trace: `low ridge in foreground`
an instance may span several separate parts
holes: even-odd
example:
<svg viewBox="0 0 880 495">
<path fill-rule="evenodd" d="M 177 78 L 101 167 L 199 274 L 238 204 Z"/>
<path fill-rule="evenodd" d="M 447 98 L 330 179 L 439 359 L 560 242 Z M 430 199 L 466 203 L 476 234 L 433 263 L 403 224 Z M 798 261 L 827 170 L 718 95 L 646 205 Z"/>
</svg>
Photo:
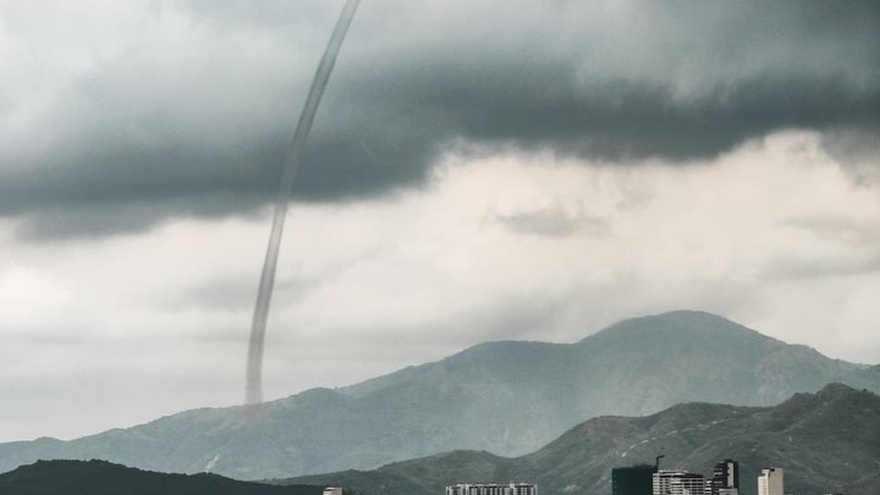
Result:
<svg viewBox="0 0 880 495">
<path fill-rule="evenodd" d="M 201 494 L 222 495 L 322 495 L 324 487 L 307 485 L 276 486 L 235 480 L 205 473 L 190 475 L 150 472 L 102 461 L 55 460 L 51 461 L 39 461 L 0 475 L 0 492 L 4 495 L 187 495 Z"/>
</svg>

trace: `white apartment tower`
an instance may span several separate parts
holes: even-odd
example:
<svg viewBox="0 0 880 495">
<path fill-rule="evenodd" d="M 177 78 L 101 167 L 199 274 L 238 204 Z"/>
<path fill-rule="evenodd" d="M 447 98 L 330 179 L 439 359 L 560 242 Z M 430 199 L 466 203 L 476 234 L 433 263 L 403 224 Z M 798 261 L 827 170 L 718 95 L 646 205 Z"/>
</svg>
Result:
<svg viewBox="0 0 880 495">
<path fill-rule="evenodd" d="M 652 495 L 703 495 L 704 491 L 704 476 L 679 469 L 677 470 L 660 470 L 653 474 L 652 491 Z"/>
<path fill-rule="evenodd" d="M 762 470 L 757 480 L 758 488 L 758 495 L 784 495 L 784 472 L 782 468 L 776 467 L 769 467 Z"/>
<path fill-rule="evenodd" d="M 487 484 L 482 483 L 478 484 L 459 484 L 446 486 L 445 495 L 538 495 L 537 485 L 525 483 L 515 483 L 501 484 L 491 483 Z"/>
</svg>

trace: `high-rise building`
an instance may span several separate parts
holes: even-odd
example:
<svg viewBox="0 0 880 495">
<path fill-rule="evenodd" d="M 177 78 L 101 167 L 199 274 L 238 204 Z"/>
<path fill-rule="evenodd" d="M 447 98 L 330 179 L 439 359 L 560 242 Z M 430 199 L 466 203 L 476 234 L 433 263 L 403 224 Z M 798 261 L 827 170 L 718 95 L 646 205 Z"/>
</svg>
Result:
<svg viewBox="0 0 880 495">
<path fill-rule="evenodd" d="M 784 472 L 782 468 L 776 467 L 763 468 L 757 480 L 758 490 L 758 495 L 784 495 Z"/>
<path fill-rule="evenodd" d="M 518 483 L 498 484 L 494 483 L 486 484 L 467 484 L 465 483 L 446 486 L 445 491 L 446 495 L 538 495 L 537 489 L 537 485 L 525 483 Z"/>
<path fill-rule="evenodd" d="M 653 475 L 657 470 L 654 465 L 643 464 L 635 466 L 612 468 L 612 495 L 652 495 L 652 489 Z"/>
<path fill-rule="evenodd" d="M 713 478 L 716 479 L 721 480 L 723 484 L 722 488 L 739 488 L 739 466 L 737 461 L 730 459 L 726 459 L 723 461 L 715 464 L 713 472 Z"/>
<path fill-rule="evenodd" d="M 703 495 L 704 491 L 704 477 L 699 474 L 693 473 L 683 470 L 660 470 L 653 474 L 652 487 L 652 495 Z"/>
<path fill-rule="evenodd" d="M 739 467 L 738 462 L 730 459 L 725 460 L 715 464 L 712 478 L 706 481 L 704 495 L 738 495 L 739 489 Z"/>
</svg>

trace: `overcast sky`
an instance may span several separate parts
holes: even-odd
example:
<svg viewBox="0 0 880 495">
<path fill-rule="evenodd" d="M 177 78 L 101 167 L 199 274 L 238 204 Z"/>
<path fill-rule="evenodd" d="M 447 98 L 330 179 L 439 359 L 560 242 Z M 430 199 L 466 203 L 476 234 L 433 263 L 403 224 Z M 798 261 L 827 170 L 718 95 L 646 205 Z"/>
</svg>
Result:
<svg viewBox="0 0 880 495">
<path fill-rule="evenodd" d="M 880 12 L 874 0 L 707 1 L 649 0 L 566 1 L 363 0 L 328 86 L 289 211 L 267 339 L 265 378 L 266 398 L 278 398 L 315 386 L 341 386 L 410 364 L 436 360 L 484 340 L 511 339 L 574 342 L 622 318 L 680 309 L 711 311 L 788 342 L 806 344 L 833 358 L 880 364 Z M 65 438 L 143 422 L 188 408 L 239 404 L 243 399 L 245 355 L 257 283 L 270 224 L 270 200 L 305 94 L 342 0 L 0 1 L 0 441 L 50 436 Z"/>
</svg>

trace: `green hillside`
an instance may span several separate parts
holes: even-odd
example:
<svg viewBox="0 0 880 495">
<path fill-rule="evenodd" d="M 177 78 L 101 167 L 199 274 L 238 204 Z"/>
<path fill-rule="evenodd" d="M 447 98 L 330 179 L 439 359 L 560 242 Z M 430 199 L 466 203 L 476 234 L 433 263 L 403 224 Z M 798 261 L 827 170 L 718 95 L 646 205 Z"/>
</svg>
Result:
<svg viewBox="0 0 880 495">
<path fill-rule="evenodd" d="M 460 451 L 392 464 L 367 472 L 353 471 L 295 478 L 286 482 L 337 484 L 370 495 L 394 495 L 441 494 L 445 485 L 464 482 L 499 482 L 520 481 L 537 483 L 543 495 L 607 495 L 611 493 L 610 474 L 613 467 L 653 462 L 658 453 L 664 453 L 663 468 L 679 467 L 707 475 L 715 462 L 725 458 L 738 459 L 741 467 L 741 494 L 755 495 L 756 477 L 762 467 L 779 466 L 785 469 L 786 492 L 806 495 L 839 492 L 855 495 L 876 495 L 880 476 L 880 396 L 833 383 L 815 394 L 797 394 L 776 407 L 746 407 L 701 403 L 681 404 L 647 417 L 601 417 L 584 422 L 534 453 L 514 458 L 506 458 L 473 451 Z"/>
</svg>

